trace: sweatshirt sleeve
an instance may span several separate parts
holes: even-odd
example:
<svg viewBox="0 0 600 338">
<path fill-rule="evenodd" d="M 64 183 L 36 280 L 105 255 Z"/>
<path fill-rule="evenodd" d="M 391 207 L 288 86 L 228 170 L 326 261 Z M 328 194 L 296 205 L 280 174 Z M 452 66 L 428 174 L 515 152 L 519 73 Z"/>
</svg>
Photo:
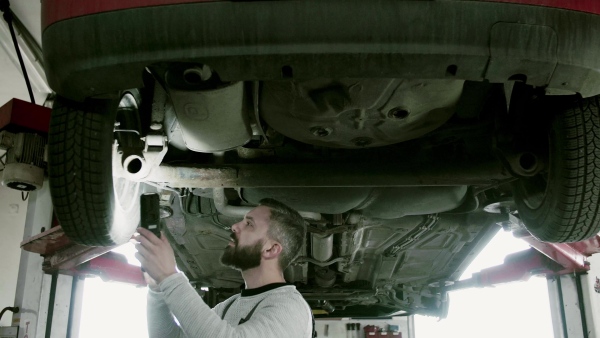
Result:
<svg viewBox="0 0 600 338">
<path fill-rule="evenodd" d="M 149 338 L 178 338 L 182 336 L 181 330 L 175 321 L 172 314 L 163 298 L 162 293 L 148 290 L 147 301 L 147 318 Z"/>
<path fill-rule="evenodd" d="M 252 338 L 259 337 L 268 338 L 272 337 L 303 338 L 307 337 L 307 329 L 310 318 L 307 306 L 300 297 L 290 296 L 270 302 L 263 302 L 249 321 L 235 327 L 223 320 L 212 310 L 207 306 L 182 274 L 175 274 L 162 281 L 160 286 L 166 304 L 178 321 L 186 337 L 201 338 L 227 338 L 231 337 L 238 338 Z"/>
</svg>

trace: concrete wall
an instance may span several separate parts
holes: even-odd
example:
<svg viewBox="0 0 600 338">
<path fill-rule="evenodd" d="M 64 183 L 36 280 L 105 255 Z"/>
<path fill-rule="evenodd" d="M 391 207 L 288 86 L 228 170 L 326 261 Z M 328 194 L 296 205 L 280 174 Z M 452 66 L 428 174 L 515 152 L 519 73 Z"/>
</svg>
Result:
<svg viewBox="0 0 600 338">
<path fill-rule="evenodd" d="M 10 189 L 6 187 L 0 186 L 0 309 L 5 307 L 14 305 L 15 296 L 19 267 L 21 253 L 20 244 L 23 239 L 24 228 L 28 202 L 22 200 L 20 192 Z M 9 312 L 5 314 L 0 322 L 0 326 L 11 326 L 12 313 Z"/>
</svg>

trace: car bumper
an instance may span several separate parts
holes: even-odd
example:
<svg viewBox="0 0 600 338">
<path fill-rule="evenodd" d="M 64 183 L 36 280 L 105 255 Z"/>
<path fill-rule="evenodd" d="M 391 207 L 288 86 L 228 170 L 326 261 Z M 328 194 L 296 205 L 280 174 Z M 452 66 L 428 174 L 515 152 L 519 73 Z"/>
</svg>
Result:
<svg viewBox="0 0 600 338">
<path fill-rule="evenodd" d="M 199 2 L 125 9 L 62 20 L 49 25 L 43 32 L 43 45 L 47 76 L 51 87 L 61 95 L 74 99 L 96 96 L 142 85 L 142 74 L 146 67 L 167 62 L 196 62 L 210 65 L 224 81 L 326 78 L 418 78 L 422 79 L 451 78 L 480 81 L 505 82 L 511 79 L 526 80 L 529 84 L 546 87 L 555 94 L 579 92 L 584 96 L 600 94 L 600 48 L 596 42 L 600 39 L 600 16 L 571 10 L 496 2 L 460 1 L 332 1 L 207 2 Z"/>
</svg>

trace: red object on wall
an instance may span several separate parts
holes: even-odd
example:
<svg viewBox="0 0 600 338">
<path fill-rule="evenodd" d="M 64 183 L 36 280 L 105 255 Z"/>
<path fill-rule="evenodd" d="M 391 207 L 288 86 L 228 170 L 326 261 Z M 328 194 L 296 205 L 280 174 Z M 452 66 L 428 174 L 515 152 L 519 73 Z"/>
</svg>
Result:
<svg viewBox="0 0 600 338">
<path fill-rule="evenodd" d="M 402 332 L 383 331 L 384 332 L 379 332 L 379 338 L 402 338 Z"/>
<path fill-rule="evenodd" d="M 377 331 L 377 327 L 376 326 L 374 331 L 367 331 L 365 328 L 365 338 L 402 338 L 402 332 L 388 331 Z"/>
<path fill-rule="evenodd" d="M 12 99 L 0 108 L 0 130 L 1 130 L 7 127 L 18 127 L 38 132 L 48 133 L 50 122 L 51 109 L 31 103 L 17 99 Z"/>
<path fill-rule="evenodd" d="M 363 328 L 365 333 L 368 332 L 376 332 L 380 330 L 380 328 L 376 326 L 372 325 L 368 325 Z"/>
<path fill-rule="evenodd" d="M 402 338 L 402 334 L 401 332 L 385 331 L 381 331 L 383 332 L 378 332 L 376 337 L 381 338 Z"/>
</svg>

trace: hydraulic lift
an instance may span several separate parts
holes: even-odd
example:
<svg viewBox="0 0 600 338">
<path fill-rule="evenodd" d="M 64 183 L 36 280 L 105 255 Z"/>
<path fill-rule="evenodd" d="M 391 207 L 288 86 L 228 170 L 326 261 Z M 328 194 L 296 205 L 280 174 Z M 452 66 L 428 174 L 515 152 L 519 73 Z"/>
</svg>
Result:
<svg viewBox="0 0 600 338">
<path fill-rule="evenodd" d="M 0 338 L 77 337 L 82 301 L 82 292 L 81 283 L 87 276 L 99 276 L 105 281 L 113 281 L 146 286 L 140 267 L 129 264 L 123 255 L 111 252 L 114 247 L 85 247 L 71 242 L 64 234 L 60 226 L 53 222 L 52 208 L 48 185 L 44 184 L 41 189 L 31 194 L 25 228 L 25 239 L 21 244 L 22 251 L 14 307 L 18 307 L 18 312 L 13 313 L 12 328 L 0 328 Z"/>
<path fill-rule="evenodd" d="M 145 284 L 140 268 L 127 263 L 123 256 L 110 252 L 111 247 L 86 247 L 70 242 L 55 221 L 52 227 L 52 208 L 47 188 L 41 188 L 31 199 L 25 227 L 26 239 L 21 243 L 22 253 L 18 287 L 15 304 L 21 310 L 13 315 L 13 332 L 19 329 L 18 337 L 70 337 L 78 322 L 77 318 L 81 303 L 80 281 L 87 276 L 99 276 L 106 281 L 117 281 L 141 286 Z M 507 256 L 503 264 L 480 271 L 470 278 L 445 287 L 444 293 L 474 287 L 486 287 L 516 281 L 524 281 L 535 275 L 544 275 L 547 279 L 555 338 L 600 338 L 600 301 L 600 280 L 600 255 L 591 256 L 600 252 L 600 235 L 578 243 L 551 244 L 538 241 L 523 230 L 514 230 L 513 234 L 529 244 L 530 249 Z M 49 229 L 35 235 L 41 227 Z M 6 335 L 6 337 L 17 337 L 17 335 Z"/>
<path fill-rule="evenodd" d="M 50 109 L 15 99 L 0 107 L 0 150 L 4 150 L 4 154 L 0 156 L 3 166 L 2 185 L 21 191 L 23 198 L 28 196 L 28 205 L 19 264 L 18 279 L 14 305 L 6 308 L 2 313 L 7 316 L 13 311 L 12 327 L 0 327 L 0 338 L 23 337 L 71 337 L 71 331 L 76 332 L 77 316 L 80 311 L 82 291 L 79 286 L 82 278 L 89 275 L 99 275 L 106 280 L 118 281 L 140 285 L 146 285 L 139 267 L 129 265 L 124 257 L 111 252 L 112 247 L 87 247 L 74 244 L 65 236 L 57 222 L 53 217 L 53 210 L 48 185 L 44 180 L 44 141 L 48 130 L 50 118 Z M 25 156 L 21 154 L 31 154 L 37 156 Z"/>
<path fill-rule="evenodd" d="M 473 274 L 472 278 L 460 281 L 447 287 L 447 291 L 452 291 L 475 287 L 488 287 L 511 282 L 528 280 L 531 276 L 542 275 L 546 277 L 548 288 L 554 334 L 554 338 L 596 338 L 600 337 L 600 266 L 600 255 L 591 256 L 600 252 L 600 234 L 583 242 L 555 244 L 540 242 L 525 231 L 514 231 L 514 235 L 527 242 L 532 248 L 506 256 L 503 264 L 485 269 L 477 273 Z"/>
</svg>

